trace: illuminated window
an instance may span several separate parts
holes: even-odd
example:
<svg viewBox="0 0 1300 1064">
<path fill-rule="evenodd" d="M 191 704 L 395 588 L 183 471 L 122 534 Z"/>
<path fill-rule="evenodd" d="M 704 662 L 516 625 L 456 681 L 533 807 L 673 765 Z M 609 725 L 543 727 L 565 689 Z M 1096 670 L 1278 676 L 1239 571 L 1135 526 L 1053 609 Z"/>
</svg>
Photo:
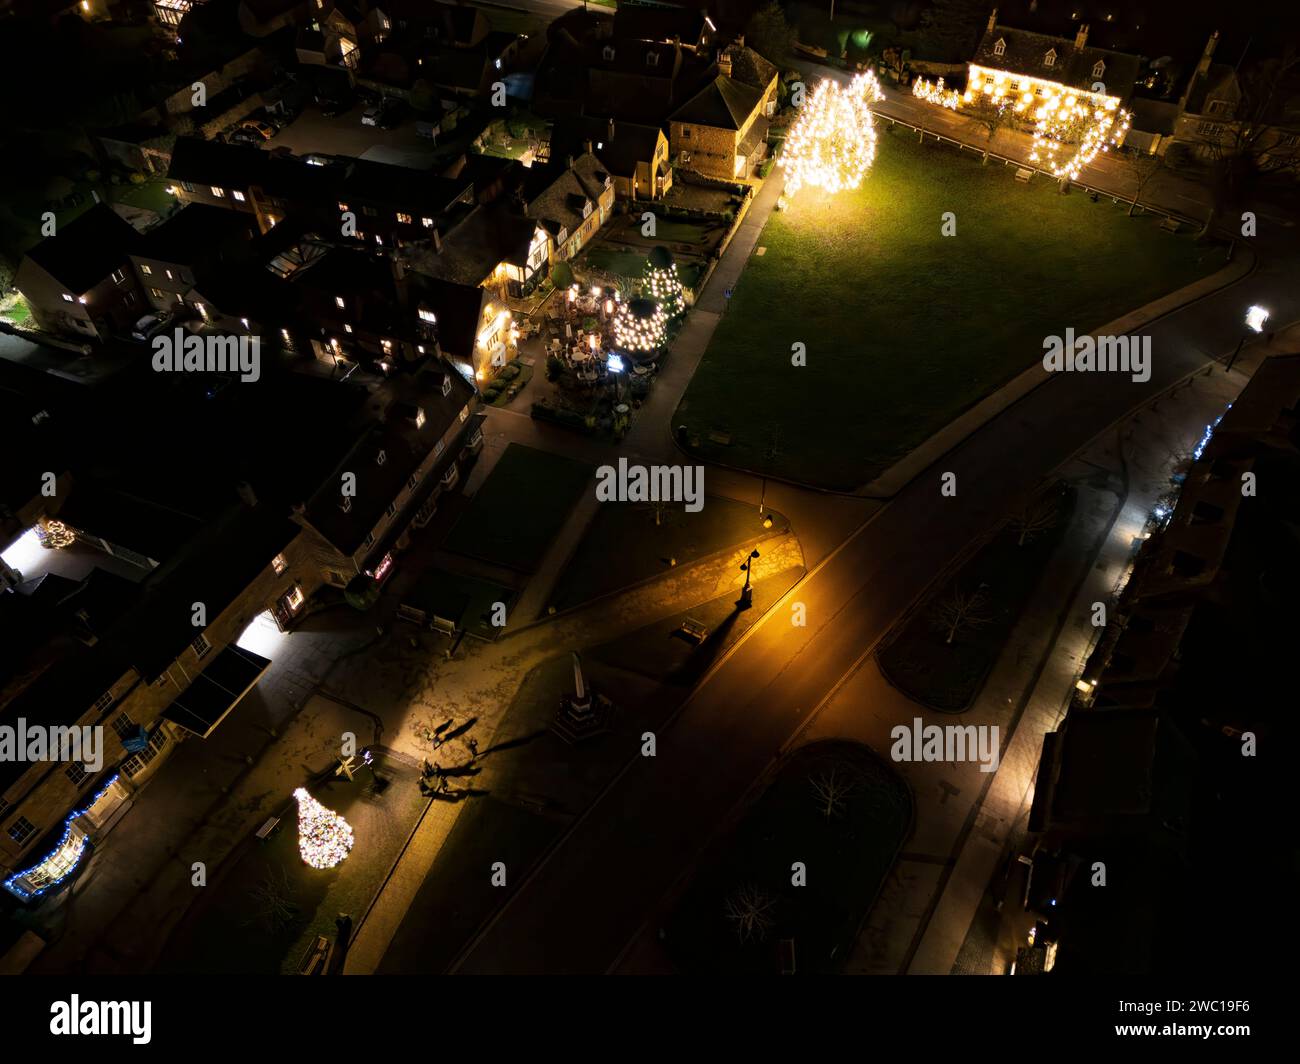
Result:
<svg viewBox="0 0 1300 1064">
<path fill-rule="evenodd" d="M 345 302 L 343 296 L 335 296 L 335 302 L 336 306 L 341 309 L 345 307 Z"/>
<path fill-rule="evenodd" d="M 272 562 L 273 569 L 276 575 L 281 575 L 287 570 L 288 566 L 287 560 L 283 554 L 277 554 Z"/>
<path fill-rule="evenodd" d="M 226 194 L 223 188 L 216 186 L 211 186 L 211 191 L 213 195 L 220 198 L 224 198 Z"/>
<path fill-rule="evenodd" d="M 419 319 L 428 323 L 436 323 L 437 320 L 436 315 L 433 311 L 426 309 L 420 309 L 418 313 Z"/>
<path fill-rule="evenodd" d="M 398 222 L 402 224 L 412 224 L 412 216 L 408 214 L 400 212 L 397 212 L 396 217 Z"/>
<path fill-rule="evenodd" d="M 354 332 L 352 324 L 345 324 L 344 327 L 346 333 L 351 334 Z"/>
<path fill-rule="evenodd" d="M 111 278 L 117 284 L 121 284 L 125 282 L 126 278 L 125 272 L 120 269 L 112 271 Z"/>
<path fill-rule="evenodd" d="M 63 300 L 70 303 L 75 302 L 75 300 L 73 296 L 67 293 L 63 293 L 62 296 Z"/>
<path fill-rule="evenodd" d="M 1057 57 L 1055 50 L 1051 50 L 1045 54 L 1043 62 L 1044 66 L 1050 67 L 1054 66 Z"/>
<path fill-rule="evenodd" d="M 140 269 L 143 274 L 147 276 L 152 274 L 152 270 L 148 265 L 144 264 L 140 264 Z"/>
<path fill-rule="evenodd" d="M 995 44 L 993 50 L 993 54 L 1000 57 L 1004 55 L 1006 50 L 1006 44 L 1004 39 L 999 39 Z"/>
<path fill-rule="evenodd" d="M 240 191 L 236 190 L 232 192 L 232 194 L 234 199 L 239 202 L 245 202 L 246 196 Z"/>
<path fill-rule="evenodd" d="M 173 273 L 170 269 L 165 269 L 165 276 L 170 280 L 175 280 Z"/>
<path fill-rule="evenodd" d="M 1099 78 L 1103 76 L 1105 68 L 1105 64 L 1104 61 L 1099 60 L 1094 66 L 1092 70 L 1092 76 Z"/>
<path fill-rule="evenodd" d="M 166 293 L 159 289 L 155 288 L 151 288 L 150 291 L 152 296 L 156 299 L 162 300 L 166 298 Z"/>
<path fill-rule="evenodd" d="M 421 221 L 423 226 L 427 228 L 432 228 L 434 224 L 434 220 L 430 217 L 422 217 Z"/>
<path fill-rule="evenodd" d="M 385 339 L 380 342 L 385 355 L 391 353 L 392 347 L 392 340 Z"/>
</svg>

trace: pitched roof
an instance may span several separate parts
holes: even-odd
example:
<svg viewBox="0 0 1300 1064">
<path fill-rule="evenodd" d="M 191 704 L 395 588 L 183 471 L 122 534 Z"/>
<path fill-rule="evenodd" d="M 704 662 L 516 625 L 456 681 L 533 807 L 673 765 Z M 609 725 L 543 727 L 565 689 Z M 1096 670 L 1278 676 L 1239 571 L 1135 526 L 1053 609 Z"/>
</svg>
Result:
<svg viewBox="0 0 1300 1064">
<path fill-rule="evenodd" d="M 731 130 L 739 130 L 751 116 L 762 100 L 763 91 L 724 75 L 720 75 L 672 115 L 671 120 Z"/>
<path fill-rule="evenodd" d="M 252 216 L 208 204 L 192 203 L 146 233 L 135 253 L 143 257 L 174 263 L 194 264 L 196 257 L 209 255 L 222 245 L 243 241 L 250 241 L 258 234 Z"/>
<path fill-rule="evenodd" d="M 584 150 L 585 142 L 592 141 L 594 153 L 605 167 L 619 177 L 632 176 L 638 163 L 651 163 L 661 132 L 660 127 L 593 117 L 575 117 L 556 120 L 551 139 L 552 157 L 558 158 Z"/>
<path fill-rule="evenodd" d="M 738 47 L 732 46 L 726 53 L 731 61 L 731 77 L 746 85 L 766 91 L 778 74 L 778 68 L 749 46 Z"/>
<path fill-rule="evenodd" d="M 99 203 L 60 229 L 56 235 L 43 240 L 28 251 L 27 256 L 75 294 L 83 293 L 100 282 L 123 263 L 129 253 L 139 245 L 140 237 L 136 230 L 107 205 Z"/>
<path fill-rule="evenodd" d="M 985 33 L 972 60 L 977 65 L 1057 82 L 1076 89 L 1090 89 L 1095 81 L 1102 80 L 1106 86 L 1106 94 L 1125 99 L 1131 94 L 1141 66 L 1139 56 L 1093 47 L 1076 48 L 1073 40 L 997 24 Z M 1052 66 L 1044 66 L 1044 57 L 1053 50 L 1057 55 Z M 1104 63 L 1104 73 L 1099 76 L 1092 72 L 1098 62 Z M 999 56 L 995 51 L 1000 40 L 1005 51 Z"/>
<path fill-rule="evenodd" d="M 584 208 L 589 201 L 594 205 L 604 188 L 608 175 L 599 159 L 592 153 L 585 153 L 573 161 L 572 166 L 551 166 L 544 169 L 536 168 L 529 172 L 524 192 L 528 215 L 555 235 L 563 227 L 572 232 L 584 219 Z"/>
<path fill-rule="evenodd" d="M 176 140 L 167 176 L 176 180 L 243 188 L 258 182 L 271 155 L 256 146 L 215 142 L 196 137 L 181 137 Z"/>
</svg>

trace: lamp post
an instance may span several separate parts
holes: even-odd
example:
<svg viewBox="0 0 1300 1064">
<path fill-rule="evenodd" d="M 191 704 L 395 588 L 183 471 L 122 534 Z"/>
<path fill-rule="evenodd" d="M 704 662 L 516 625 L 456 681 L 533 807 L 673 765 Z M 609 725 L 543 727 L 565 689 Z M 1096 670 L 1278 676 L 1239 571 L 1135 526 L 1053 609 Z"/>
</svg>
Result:
<svg viewBox="0 0 1300 1064">
<path fill-rule="evenodd" d="M 752 588 L 751 584 L 752 562 L 760 557 L 760 552 L 755 549 L 750 552 L 747 560 L 739 568 L 746 573 L 745 580 L 740 599 L 736 604 L 741 611 L 752 607 Z"/>
<path fill-rule="evenodd" d="M 612 353 L 608 356 L 606 365 L 608 371 L 613 377 L 615 388 L 615 403 L 617 404 L 621 399 L 621 388 L 619 375 L 625 369 L 625 365 L 621 356 Z"/>
<path fill-rule="evenodd" d="M 1239 342 L 1225 367 L 1225 373 L 1230 371 L 1244 345 L 1246 339 L 1252 330 L 1256 334 L 1262 333 L 1265 325 L 1270 315 L 1267 309 L 1257 305 L 1253 305 L 1247 309 L 1245 317 L 1246 330 L 1243 331 Z"/>
</svg>

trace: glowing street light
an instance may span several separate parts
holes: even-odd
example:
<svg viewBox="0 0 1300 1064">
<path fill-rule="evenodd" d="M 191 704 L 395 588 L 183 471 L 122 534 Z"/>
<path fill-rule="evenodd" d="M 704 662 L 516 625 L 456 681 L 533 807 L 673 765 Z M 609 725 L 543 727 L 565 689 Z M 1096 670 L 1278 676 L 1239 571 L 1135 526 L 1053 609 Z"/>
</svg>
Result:
<svg viewBox="0 0 1300 1064">
<path fill-rule="evenodd" d="M 736 604 L 739 610 L 751 609 L 752 603 L 752 592 L 751 579 L 753 562 L 760 557 L 760 552 L 756 548 L 750 552 L 747 559 L 739 568 L 745 572 L 745 583 L 742 589 L 741 598 Z"/>
<path fill-rule="evenodd" d="M 1245 324 L 1247 328 L 1257 334 L 1262 333 L 1265 325 L 1269 318 L 1270 313 L 1267 309 L 1257 305 L 1253 305 L 1248 308 L 1245 317 Z M 1243 331 L 1237 346 L 1225 367 L 1225 372 L 1230 371 L 1244 345 L 1248 333 Z"/>
</svg>

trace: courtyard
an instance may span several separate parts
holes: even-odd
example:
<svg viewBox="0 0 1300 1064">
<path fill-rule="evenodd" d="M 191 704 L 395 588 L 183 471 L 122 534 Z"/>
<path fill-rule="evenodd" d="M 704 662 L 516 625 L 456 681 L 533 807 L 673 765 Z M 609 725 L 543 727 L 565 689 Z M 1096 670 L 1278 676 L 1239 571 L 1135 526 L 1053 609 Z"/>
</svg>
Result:
<svg viewBox="0 0 1300 1064">
<path fill-rule="evenodd" d="M 1222 245 L 1162 230 L 1154 216 L 1126 217 L 1127 205 L 1103 197 L 1095 202 L 1078 189 L 1065 196 L 1043 176 L 1019 184 L 1009 170 L 881 128 L 875 164 L 860 189 L 831 196 L 812 188 L 802 189 L 785 211 L 772 214 L 674 419 L 698 457 L 825 488 L 848 491 L 867 483 L 984 397 L 1042 358 L 1044 336 L 1063 334 L 1067 326 L 1084 333 L 1221 268 L 1227 255 Z M 792 365 L 794 344 L 806 345 L 806 365 Z M 948 213 L 956 233 L 941 233 Z"/>
</svg>

